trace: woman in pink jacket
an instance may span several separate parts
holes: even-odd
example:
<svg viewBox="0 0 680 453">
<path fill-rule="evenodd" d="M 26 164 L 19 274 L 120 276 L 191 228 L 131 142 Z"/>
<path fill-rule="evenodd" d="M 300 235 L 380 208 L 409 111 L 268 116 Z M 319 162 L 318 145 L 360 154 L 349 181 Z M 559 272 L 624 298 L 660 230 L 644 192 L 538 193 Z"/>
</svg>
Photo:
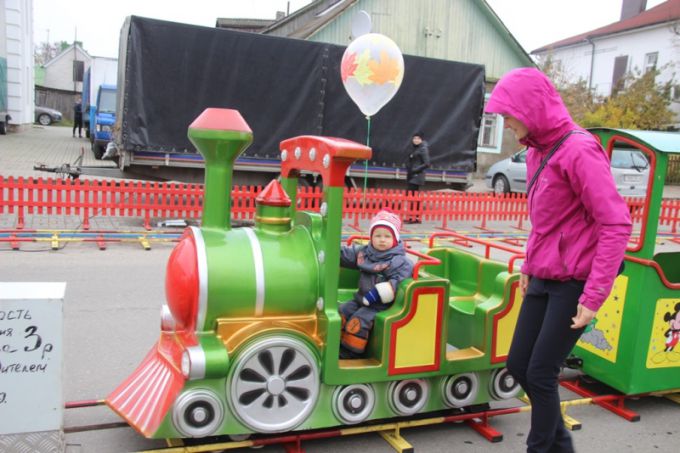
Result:
<svg viewBox="0 0 680 453">
<path fill-rule="evenodd" d="M 510 372 L 519 382 L 532 401 L 531 428 L 527 441 L 527 452 L 574 452 L 571 438 L 563 423 L 558 392 L 558 378 L 560 367 L 583 331 L 608 296 L 622 261 L 631 230 L 631 219 L 625 202 L 617 192 L 606 153 L 594 137 L 574 123 L 559 95 L 547 77 L 537 69 L 523 68 L 510 71 L 497 84 L 486 107 L 487 112 L 503 115 L 506 128 L 512 129 L 520 143 L 528 146 L 527 160 L 528 202 L 532 227 L 526 247 L 526 259 L 521 270 L 520 289 L 524 299 L 509 354 L 507 365 Z"/>
</svg>

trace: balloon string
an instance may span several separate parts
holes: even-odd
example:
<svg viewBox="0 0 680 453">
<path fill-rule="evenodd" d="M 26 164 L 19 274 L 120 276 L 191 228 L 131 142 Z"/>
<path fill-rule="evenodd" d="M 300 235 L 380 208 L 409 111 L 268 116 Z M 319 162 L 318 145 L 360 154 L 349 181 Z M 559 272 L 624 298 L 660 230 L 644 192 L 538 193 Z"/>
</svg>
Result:
<svg viewBox="0 0 680 453">
<path fill-rule="evenodd" d="M 368 169 L 368 160 L 365 160 L 364 176 L 363 197 L 363 204 L 364 208 L 366 205 L 366 193 L 367 189 Z M 366 115 L 367 123 L 367 132 L 366 143 L 367 147 L 370 147 L 370 139 L 371 121 L 371 117 Z"/>
</svg>

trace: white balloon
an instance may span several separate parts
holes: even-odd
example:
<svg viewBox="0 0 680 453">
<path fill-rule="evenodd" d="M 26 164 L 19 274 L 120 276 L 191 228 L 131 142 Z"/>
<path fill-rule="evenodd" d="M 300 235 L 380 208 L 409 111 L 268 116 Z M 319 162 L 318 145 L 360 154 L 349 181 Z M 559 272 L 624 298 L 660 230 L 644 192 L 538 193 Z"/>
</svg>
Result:
<svg viewBox="0 0 680 453">
<path fill-rule="evenodd" d="M 360 36 L 347 47 L 341 62 L 341 75 L 345 88 L 349 95 L 365 116 L 372 116 L 391 100 L 398 90 L 403 79 L 404 69 L 404 63 L 402 54 L 398 46 L 389 38 L 381 34 L 371 33 Z"/>
<path fill-rule="evenodd" d="M 365 10 L 361 10 L 353 16 L 351 23 L 351 35 L 353 39 L 355 39 L 363 35 L 370 33 L 372 26 L 372 21 L 370 15 Z"/>
</svg>

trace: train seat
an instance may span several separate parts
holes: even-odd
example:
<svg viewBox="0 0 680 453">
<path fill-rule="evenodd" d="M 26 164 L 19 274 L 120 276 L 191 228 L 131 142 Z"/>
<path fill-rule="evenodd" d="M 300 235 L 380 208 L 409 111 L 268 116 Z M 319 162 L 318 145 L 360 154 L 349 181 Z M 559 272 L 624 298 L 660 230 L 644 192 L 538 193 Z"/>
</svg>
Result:
<svg viewBox="0 0 680 453">
<path fill-rule="evenodd" d="M 450 283 L 450 291 L 449 304 L 451 308 L 464 314 L 473 314 L 476 306 L 486 301 L 492 295 L 498 292 L 502 295 L 503 287 L 498 287 L 496 277 L 502 272 L 506 272 L 508 268 L 505 264 L 454 249 L 442 249 L 433 251 L 432 256 L 442 260 L 442 265 L 428 268 L 428 274 L 448 279 Z"/>
<path fill-rule="evenodd" d="M 483 327 L 489 323 L 485 322 L 489 312 L 503 302 L 504 287 L 507 276 L 507 265 L 455 249 L 435 249 L 430 254 L 442 261 L 442 265 L 429 267 L 427 272 L 440 277 L 447 278 L 450 282 L 448 328 L 448 344 L 455 348 L 462 349 L 472 347 L 481 347 L 484 343 L 485 333 Z M 470 322 L 469 317 L 476 317 L 478 322 Z"/>
<path fill-rule="evenodd" d="M 378 313 L 374 321 L 374 326 L 370 335 L 366 352 L 365 357 L 371 360 L 373 364 L 382 362 L 385 351 L 383 337 L 385 333 L 385 327 L 387 320 L 396 316 L 409 307 L 405 302 L 405 288 L 409 279 L 402 281 L 399 287 L 393 303 L 387 310 Z M 352 269 L 340 268 L 340 273 L 338 293 L 338 304 L 351 300 L 357 290 L 357 284 L 359 277 L 359 271 Z M 357 364 L 361 361 L 348 361 Z"/>
</svg>

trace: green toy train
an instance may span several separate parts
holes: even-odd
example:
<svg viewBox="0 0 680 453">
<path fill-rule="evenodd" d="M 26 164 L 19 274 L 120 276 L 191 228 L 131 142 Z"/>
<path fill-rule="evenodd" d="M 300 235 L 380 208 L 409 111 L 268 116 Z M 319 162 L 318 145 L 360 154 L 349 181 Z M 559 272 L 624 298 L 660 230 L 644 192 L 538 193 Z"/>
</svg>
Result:
<svg viewBox="0 0 680 453">
<path fill-rule="evenodd" d="M 337 306 L 356 290 L 358 274 L 339 267 L 344 176 L 352 162 L 370 158 L 370 148 L 344 139 L 303 136 L 281 142 L 281 182 L 272 181 L 258 197 L 254 228 L 230 228 L 230 193 L 233 162 L 252 140 L 252 132 L 236 110 L 207 109 L 189 127 L 189 136 L 206 161 L 204 208 L 201 228 L 188 228 L 168 261 L 166 283 L 167 304 L 162 310 L 160 339 L 137 370 L 106 399 L 107 404 L 146 437 L 158 438 L 195 437 L 281 432 L 336 426 L 475 405 L 516 396 L 521 389 L 504 367 L 520 304 L 517 274 L 508 273 L 507 265 L 448 248 L 433 249 L 416 264 L 413 276 L 400 284 L 393 306 L 377 315 L 365 359 L 339 360 L 341 324 Z M 297 178 L 302 171 L 320 174 L 323 179 L 323 202 L 318 213 L 296 210 Z"/>
<path fill-rule="evenodd" d="M 585 373 L 625 394 L 634 394 L 672 390 L 680 388 L 680 270 L 680 252 L 672 251 L 656 252 L 664 182 L 669 166 L 669 156 L 680 153 L 680 133 L 621 130 L 595 127 L 589 131 L 598 137 L 610 156 L 615 149 L 635 149 L 644 153 L 650 166 L 646 196 L 631 204 L 631 216 L 639 224 L 640 234 L 629 246 L 626 254 L 624 271 L 616 280 L 610 296 L 598 312 L 593 322 L 582 336 L 573 352 L 580 362 Z"/>
<path fill-rule="evenodd" d="M 450 247 L 431 247 L 416 263 L 412 277 L 401 282 L 393 306 L 377 315 L 365 358 L 346 361 L 338 358 L 341 330 L 338 306 L 356 291 L 358 274 L 339 267 L 344 177 L 349 164 L 370 158 L 371 148 L 342 139 L 310 136 L 297 137 L 281 142 L 281 182 L 273 181 L 258 195 L 254 228 L 230 228 L 230 193 L 233 162 L 252 140 L 252 133 L 238 111 L 207 108 L 189 127 L 189 136 L 206 161 L 206 178 L 202 227 L 187 229 L 168 261 L 166 284 L 167 303 L 162 310 L 160 339 L 137 370 L 106 399 L 108 405 L 145 436 L 155 438 L 230 436 L 314 429 L 478 405 L 517 396 L 521 389 L 504 366 L 521 303 L 517 275 L 508 265 Z M 610 155 L 615 148 L 636 148 L 645 153 L 650 164 L 647 197 L 634 204 L 633 217 L 642 225 L 639 239 L 628 248 L 625 271 L 617 279 L 611 295 L 573 351 L 585 373 L 626 394 L 676 389 L 680 383 L 680 252 L 654 253 L 663 187 L 670 153 L 680 153 L 680 136 L 671 134 L 600 129 L 592 129 Z M 323 178 L 323 200 L 318 213 L 297 210 L 297 179 L 301 172 L 314 172 Z"/>
</svg>

